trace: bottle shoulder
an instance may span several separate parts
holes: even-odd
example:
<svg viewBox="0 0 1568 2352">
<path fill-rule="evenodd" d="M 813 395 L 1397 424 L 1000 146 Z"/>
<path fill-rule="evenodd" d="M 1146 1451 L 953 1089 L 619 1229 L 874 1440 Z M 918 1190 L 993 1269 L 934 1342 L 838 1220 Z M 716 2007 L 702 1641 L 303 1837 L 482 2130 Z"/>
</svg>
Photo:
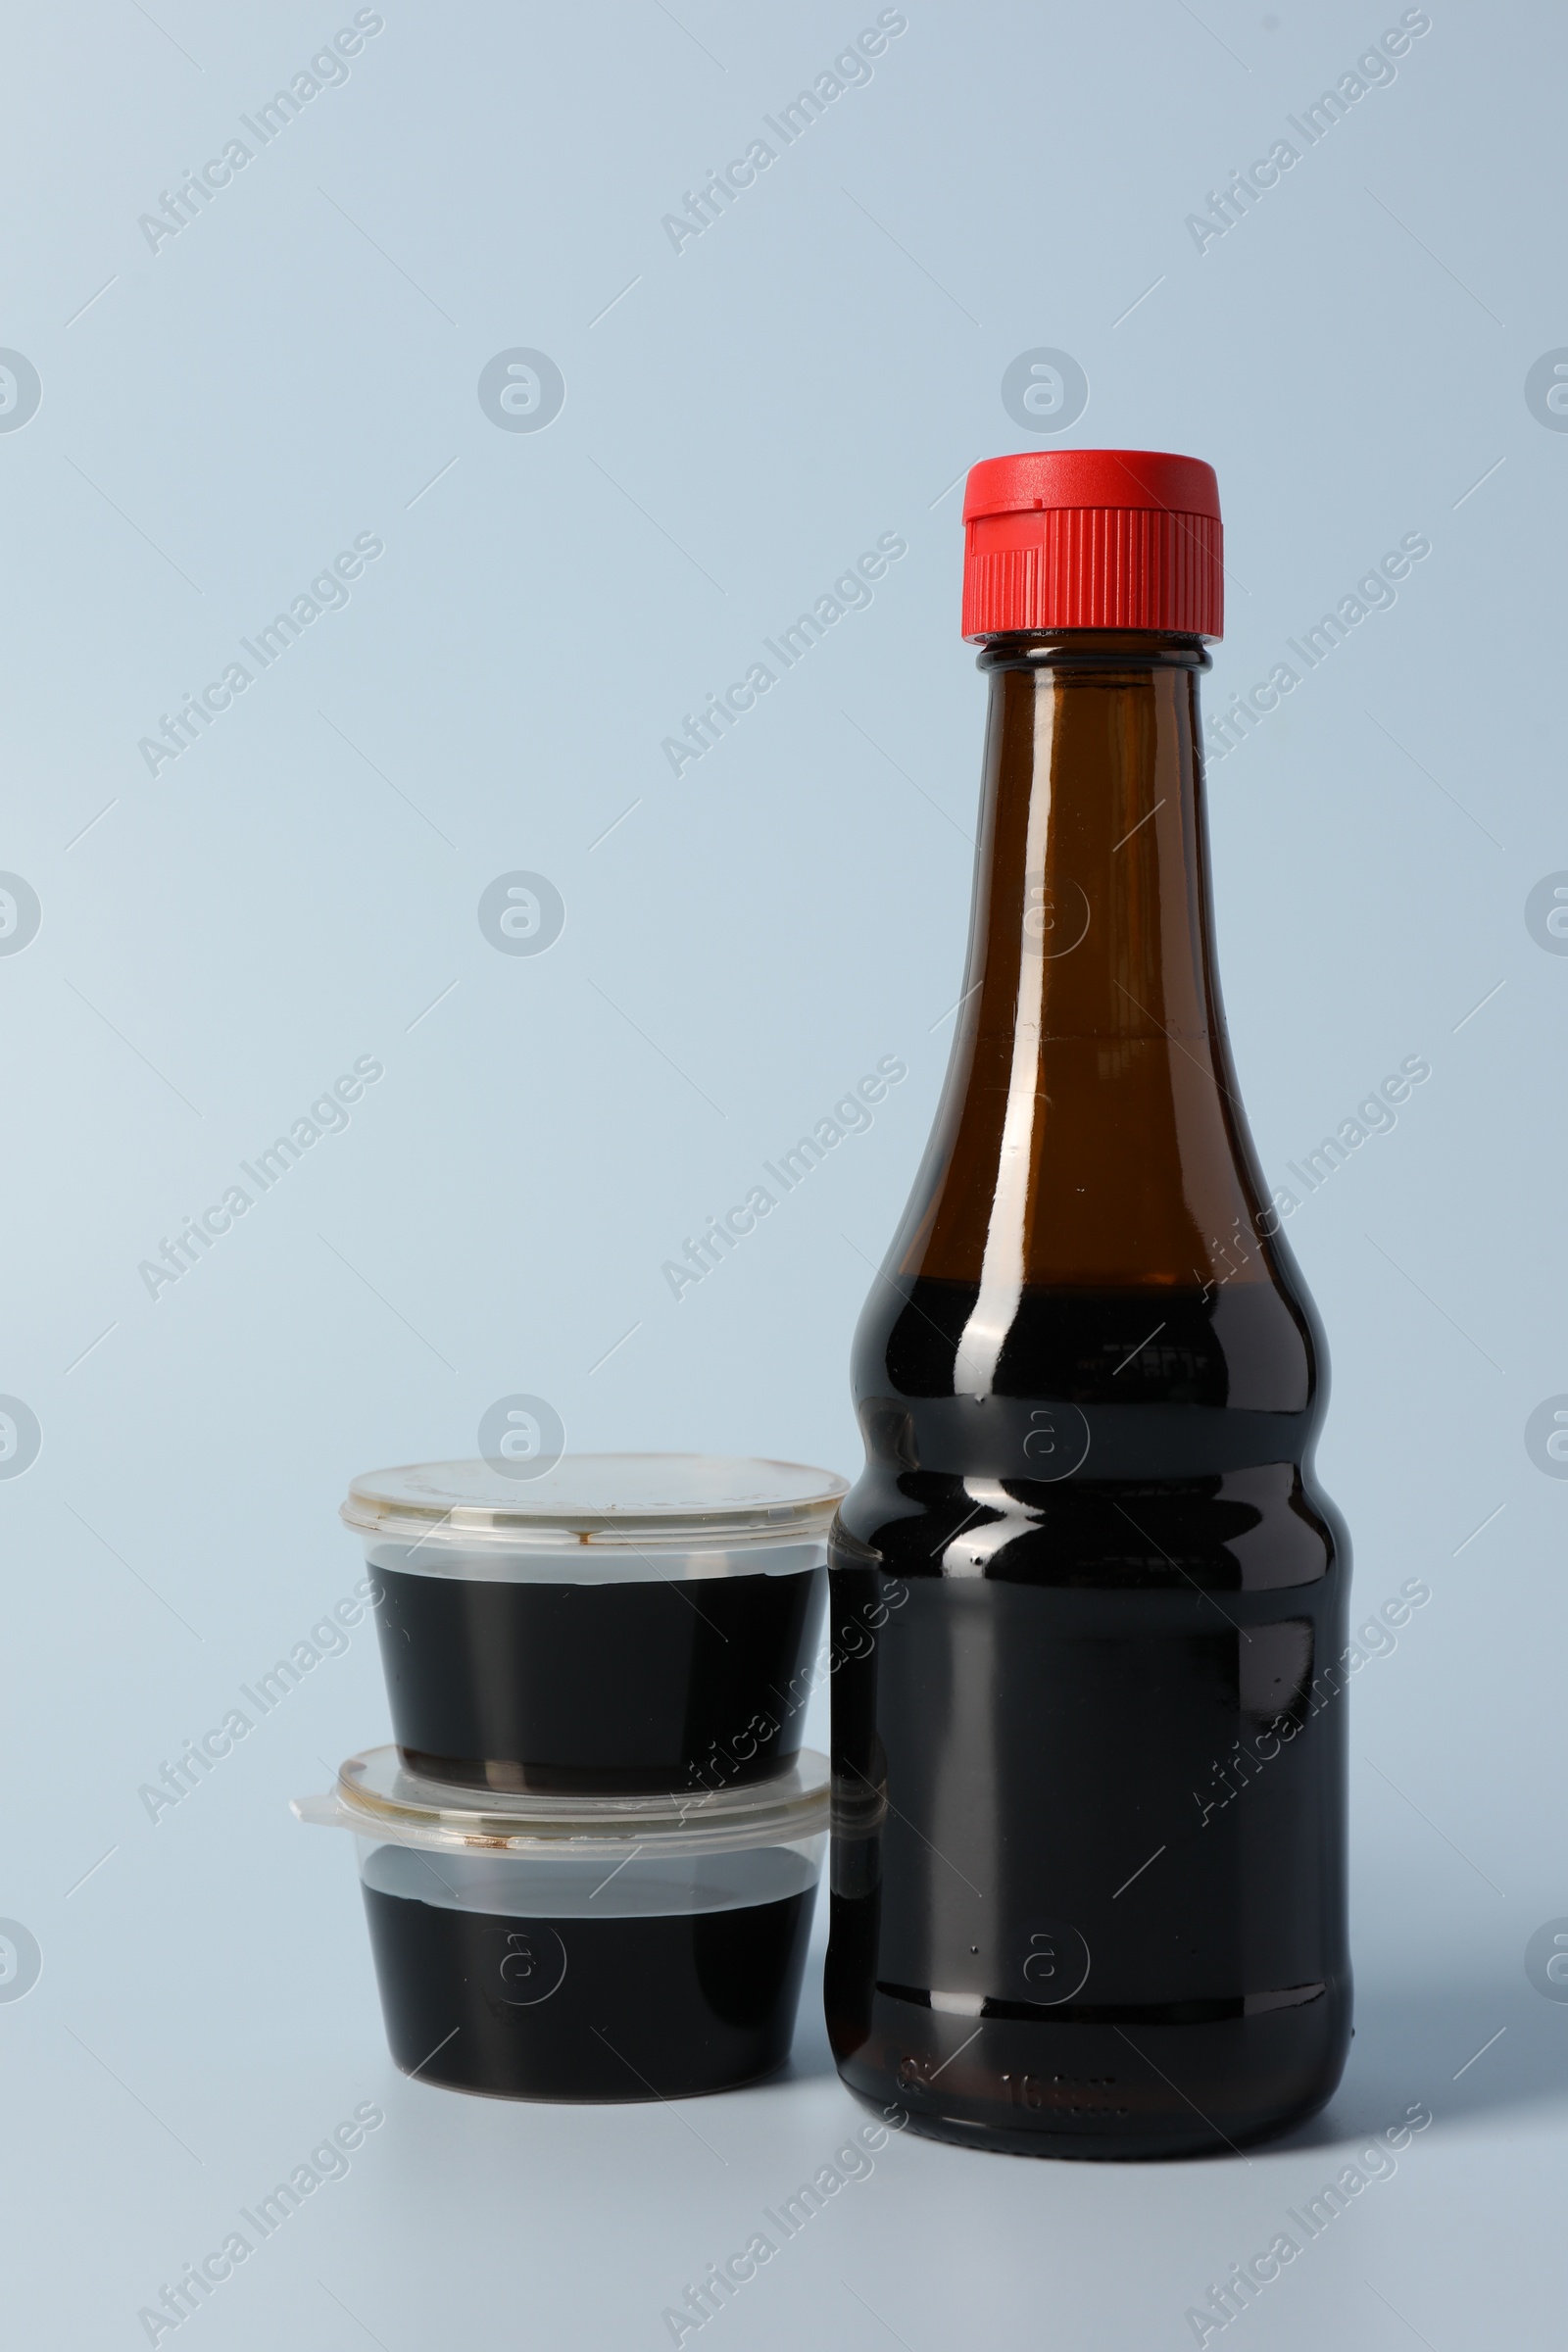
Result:
<svg viewBox="0 0 1568 2352">
<path fill-rule="evenodd" d="M 1023 1286 L 1002 1343 L 991 1387 L 994 1397 L 1113 1407 L 1201 1407 L 1297 1416 L 1313 1414 L 1326 1373 L 1321 1330 L 1308 1297 L 1281 1271 L 1272 1278 L 1214 1282 L 1189 1288 L 1155 1285 L 1114 1290 Z M 962 1338 L 979 1297 L 979 1285 L 932 1277 L 884 1275 L 868 1298 L 857 1332 L 852 1374 L 857 1405 L 872 1397 L 937 1399 L 961 1394 L 955 1376 Z"/>
<path fill-rule="evenodd" d="M 1343 1528 L 1313 1477 L 1312 1454 L 1323 1408 L 1322 1339 L 1306 1294 L 1287 1285 L 1289 1263 L 1276 1257 L 1271 1280 L 1118 1291 L 1024 1290 L 1003 1340 L 989 1390 L 965 1395 L 954 1376 L 979 1285 L 883 1277 L 862 1317 L 854 1354 L 855 1398 L 868 1460 L 840 1515 L 841 1537 L 898 1575 L 970 1575 L 1106 1590 L 1258 1591 L 1316 1583 L 1344 1553 Z"/>
</svg>

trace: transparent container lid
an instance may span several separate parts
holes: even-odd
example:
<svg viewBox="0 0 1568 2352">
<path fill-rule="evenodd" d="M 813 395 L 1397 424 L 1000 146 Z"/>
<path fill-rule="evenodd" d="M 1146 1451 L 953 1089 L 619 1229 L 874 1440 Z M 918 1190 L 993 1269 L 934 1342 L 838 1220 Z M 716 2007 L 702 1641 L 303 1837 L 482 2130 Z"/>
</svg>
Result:
<svg viewBox="0 0 1568 2352">
<path fill-rule="evenodd" d="M 826 1470 L 774 1460 L 671 1453 L 564 1455 L 536 1477 L 513 1477 L 482 1459 L 410 1465 L 369 1472 L 353 1480 L 339 1516 L 360 1534 L 435 1549 L 604 1547 L 713 1549 L 824 1537 L 849 1482 Z"/>
<path fill-rule="evenodd" d="M 825 1833 L 829 1823 L 829 1765 L 821 1753 L 803 1749 L 787 1771 L 767 1782 L 713 1792 L 698 1789 L 652 1795 L 545 1794 L 459 1788 L 410 1772 L 395 1746 L 386 1744 L 352 1756 L 341 1765 L 333 1790 L 292 1800 L 292 1810 L 303 1823 L 348 1829 L 363 1838 L 445 1852 L 498 1851 L 555 1859 L 638 1852 L 651 1858 L 789 1844 Z"/>
</svg>

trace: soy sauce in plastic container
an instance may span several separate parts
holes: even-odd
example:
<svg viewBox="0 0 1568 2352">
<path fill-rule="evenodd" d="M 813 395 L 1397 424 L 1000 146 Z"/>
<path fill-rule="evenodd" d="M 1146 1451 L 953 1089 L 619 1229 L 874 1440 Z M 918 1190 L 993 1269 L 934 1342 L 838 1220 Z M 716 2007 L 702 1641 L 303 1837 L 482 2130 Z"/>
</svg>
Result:
<svg viewBox="0 0 1568 2352">
<path fill-rule="evenodd" d="M 827 1760 L 808 1750 L 767 1784 L 688 1795 L 640 1797 L 465 1791 L 410 1774 L 388 1746 L 347 1759 L 331 1793 L 295 1801 L 300 1819 L 353 1832 L 388 2041 L 397 2066 L 423 2082 L 512 2099 L 624 2102 L 716 2093 L 775 2072 L 788 2058 L 828 1824 Z"/>
<path fill-rule="evenodd" d="M 827 1527 L 847 1483 L 831 1473 L 784 1462 L 675 1454 L 566 1455 L 531 1478 L 482 1460 L 425 1464 L 369 1473 L 354 1480 L 341 1516 L 365 1541 L 395 1737 L 411 1771 L 467 1787 L 564 1792 L 649 1792 L 746 1786 L 787 1770 L 800 1747 L 824 1605 Z"/>
</svg>

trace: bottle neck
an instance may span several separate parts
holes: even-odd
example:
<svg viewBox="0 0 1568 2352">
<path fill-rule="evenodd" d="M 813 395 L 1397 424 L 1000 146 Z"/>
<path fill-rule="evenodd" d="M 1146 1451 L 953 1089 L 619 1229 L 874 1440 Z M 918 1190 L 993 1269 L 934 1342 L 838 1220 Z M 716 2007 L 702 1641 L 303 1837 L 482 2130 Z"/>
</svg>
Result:
<svg viewBox="0 0 1568 2352">
<path fill-rule="evenodd" d="M 1037 1027 L 1040 1037 L 1206 1037 L 1223 1029 L 1212 978 L 1211 926 L 1199 746 L 1198 676 L 1210 662 L 1199 641 L 1079 631 L 1058 637 L 994 642 L 978 660 L 990 687 L 977 875 L 966 988 L 976 990 L 975 1033 L 1012 1038 Z"/>
<path fill-rule="evenodd" d="M 1209 661 L 1198 639 L 1083 631 L 993 640 L 979 657 L 990 690 L 975 893 L 965 988 L 943 1104 L 898 1259 L 899 1270 L 980 1285 L 958 1384 L 986 1388 L 987 1363 L 1026 1283 L 1104 1288 L 1208 1284 L 1250 1268 L 1257 1279 L 1262 1191 L 1236 1095 L 1214 969 L 1199 732 L 1198 677 Z"/>
</svg>

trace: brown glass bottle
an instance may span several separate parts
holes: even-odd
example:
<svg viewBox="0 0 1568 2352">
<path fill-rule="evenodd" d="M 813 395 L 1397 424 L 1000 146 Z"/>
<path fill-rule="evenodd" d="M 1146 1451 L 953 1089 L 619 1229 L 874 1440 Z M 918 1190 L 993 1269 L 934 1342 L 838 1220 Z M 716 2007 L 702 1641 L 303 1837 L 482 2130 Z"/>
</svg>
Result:
<svg viewBox="0 0 1568 2352">
<path fill-rule="evenodd" d="M 835 1810 L 826 2014 L 843 2079 L 896 2121 L 964 2144 L 1073 2156 L 1133 2157 L 1220 2149 L 1300 2122 L 1335 2089 L 1350 2035 L 1345 1886 L 1346 1538 L 1310 1465 L 1327 1377 L 1317 1317 L 1270 1212 L 1238 1096 L 1216 985 L 1199 743 L 1198 678 L 1209 661 L 1197 631 L 1077 628 L 989 633 L 979 660 L 990 693 L 970 957 L 946 1089 L 908 1210 L 859 1322 L 852 1375 L 868 1463 L 841 1511 L 832 1553 Z"/>
</svg>

